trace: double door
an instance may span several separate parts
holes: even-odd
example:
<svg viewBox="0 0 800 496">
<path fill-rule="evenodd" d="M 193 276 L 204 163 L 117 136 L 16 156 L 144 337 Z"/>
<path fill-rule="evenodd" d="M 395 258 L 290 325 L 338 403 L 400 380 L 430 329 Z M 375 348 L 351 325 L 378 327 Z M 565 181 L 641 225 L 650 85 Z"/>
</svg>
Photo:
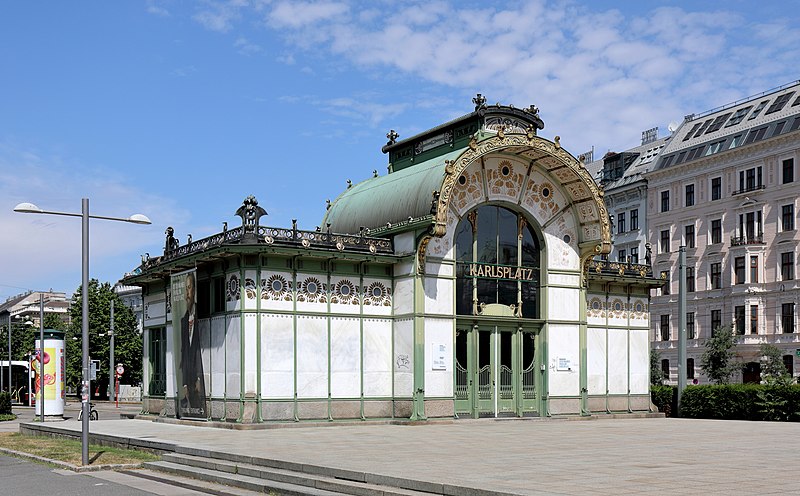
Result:
<svg viewBox="0 0 800 496">
<path fill-rule="evenodd" d="M 534 329 L 517 328 L 494 325 L 471 325 L 457 325 L 455 364 L 455 399 L 457 416 L 477 418 L 482 417 L 517 416 L 534 415 L 538 414 L 538 394 L 540 377 L 538 363 L 537 343 L 538 335 Z"/>
</svg>

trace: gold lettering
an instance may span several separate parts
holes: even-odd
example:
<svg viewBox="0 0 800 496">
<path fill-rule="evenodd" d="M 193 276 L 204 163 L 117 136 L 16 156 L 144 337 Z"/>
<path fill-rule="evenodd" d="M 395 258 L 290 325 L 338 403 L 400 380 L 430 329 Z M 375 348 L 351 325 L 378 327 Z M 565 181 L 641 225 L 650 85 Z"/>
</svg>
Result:
<svg viewBox="0 0 800 496">
<path fill-rule="evenodd" d="M 518 268 L 517 268 L 514 275 L 514 279 L 519 280 L 521 279 L 521 270 Z"/>
<path fill-rule="evenodd" d="M 470 264 L 469 267 L 469 275 L 470 277 L 474 277 L 476 274 L 476 265 L 474 264 Z"/>
</svg>

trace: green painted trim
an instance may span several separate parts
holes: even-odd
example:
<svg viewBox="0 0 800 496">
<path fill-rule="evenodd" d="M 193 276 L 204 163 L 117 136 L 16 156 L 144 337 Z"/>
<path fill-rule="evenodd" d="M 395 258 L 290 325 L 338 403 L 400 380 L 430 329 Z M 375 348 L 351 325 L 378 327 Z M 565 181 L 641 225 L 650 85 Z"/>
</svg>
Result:
<svg viewBox="0 0 800 496">
<path fill-rule="evenodd" d="M 297 311 L 297 299 L 295 293 L 292 300 L 293 309 L 292 312 L 293 344 L 293 414 L 295 423 L 299 421 L 298 396 L 297 388 L 298 386 L 298 372 L 297 367 L 298 361 L 297 357 L 298 355 L 297 344 L 298 344 L 297 333 L 298 318 Z M 296 291 L 296 279 L 295 260 L 292 259 L 291 264 L 293 279 L 293 291 Z M 330 394 L 330 362 L 328 359 L 328 394 Z M 330 311 L 330 297 L 327 298 L 328 311 Z M 330 274 L 328 274 L 328 287 L 330 287 Z M 328 335 L 331 333 L 328 329 Z"/>
<path fill-rule="evenodd" d="M 245 366 L 245 305 L 246 294 L 245 289 L 246 270 L 244 266 L 243 254 L 239 254 L 239 267 L 240 277 L 239 282 L 240 286 L 239 291 L 239 298 L 240 306 L 239 310 L 240 328 L 239 356 L 240 376 L 239 405 L 239 414 L 236 423 L 243 423 L 245 392 L 245 377 L 246 373 Z"/>
<path fill-rule="evenodd" d="M 359 308 L 360 312 L 359 323 L 359 333 L 360 345 L 359 350 L 360 358 L 360 416 L 361 420 L 365 420 L 364 411 L 364 300 L 365 296 L 364 291 L 364 268 L 363 263 L 362 264 L 359 276 L 359 291 L 361 294 Z"/>
<path fill-rule="evenodd" d="M 420 274 L 418 268 L 418 261 L 413 268 L 415 274 L 413 290 L 413 307 L 414 311 L 413 324 L 413 333 L 414 353 L 413 360 L 414 364 L 413 385 L 413 400 L 411 420 L 426 420 L 424 404 L 425 384 L 425 331 L 424 324 L 425 320 L 424 315 L 425 310 L 424 287 L 424 274 Z"/>
<path fill-rule="evenodd" d="M 581 321 L 579 324 L 579 342 L 580 364 L 579 384 L 581 400 L 581 415 L 584 416 L 590 415 L 588 404 L 588 373 L 587 332 L 586 313 L 587 309 L 586 292 L 585 287 L 579 290 L 579 314 Z"/>
</svg>

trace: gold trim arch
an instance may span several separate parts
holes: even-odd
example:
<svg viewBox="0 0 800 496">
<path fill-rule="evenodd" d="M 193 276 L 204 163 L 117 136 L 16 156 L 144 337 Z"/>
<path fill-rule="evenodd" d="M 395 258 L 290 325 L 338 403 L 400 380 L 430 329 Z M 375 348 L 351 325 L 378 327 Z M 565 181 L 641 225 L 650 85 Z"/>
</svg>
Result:
<svg viewBox="0 0 800 496">
<path fill-rule="evenodd" d="M 582 265 L 596 255 L 609 253 L 611 249 L 611 234 L 608 213 L 603 200 L 603 194 L 581 162 L 561 147 L 558 138 L 553 142 L 529 133 L 525 134 L 505 134 L 501 129 L 496 135 L 479 141 L 473 139 L 466 150 L 456 160 L 446 163 L 444 179 L 440 190 L 432 232 L 433 236 L 441 237 L 446 234 L 447 212 L 456 180 L 473 162 L 490 153 L 501 152 L 527 159 L 530 165 L 536 165 L 553 177 L 557 178 L 562 189 L 569 199 L 569 207 L 575 209 L 578 204 L 594 205 L 593 208 L 573 212 L 580 226 L 578 245 Z M 419 247 L 424 251 L 425 242 Z"/>
</svg>

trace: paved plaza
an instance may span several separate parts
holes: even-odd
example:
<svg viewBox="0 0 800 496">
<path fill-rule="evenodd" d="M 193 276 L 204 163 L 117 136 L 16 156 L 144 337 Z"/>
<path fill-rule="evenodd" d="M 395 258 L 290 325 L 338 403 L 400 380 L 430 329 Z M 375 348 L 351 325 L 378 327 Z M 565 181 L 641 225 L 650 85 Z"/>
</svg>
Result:
<svg viewBox="0 0 800 496">
<path fill-rule="evenodd" d="M 482 489 L 487 494 L 551 495 L 690 494 L 716 495 L 797 494 L 800 489 L 794 470 L 798 451 L 795 443 L 800 437 L 800 423 L 781 423 L 671 419 L 599 419 L 593 420 L 462 420 L 445 423 L 406 425 L 368 425 L 344 424 L 251 430 L 239 430 L 168 424 L 141 420 L 102 420 L 90 423 L 92 433 L 199 449 L 314 465 L 457 486 L 470 493 L 469 489 Z M 79 432 L 81 424 L 73 420 L 45 425 Z M 754 458 L 764 462 L 756 468 L 751 462 Z"/>
</svg>

